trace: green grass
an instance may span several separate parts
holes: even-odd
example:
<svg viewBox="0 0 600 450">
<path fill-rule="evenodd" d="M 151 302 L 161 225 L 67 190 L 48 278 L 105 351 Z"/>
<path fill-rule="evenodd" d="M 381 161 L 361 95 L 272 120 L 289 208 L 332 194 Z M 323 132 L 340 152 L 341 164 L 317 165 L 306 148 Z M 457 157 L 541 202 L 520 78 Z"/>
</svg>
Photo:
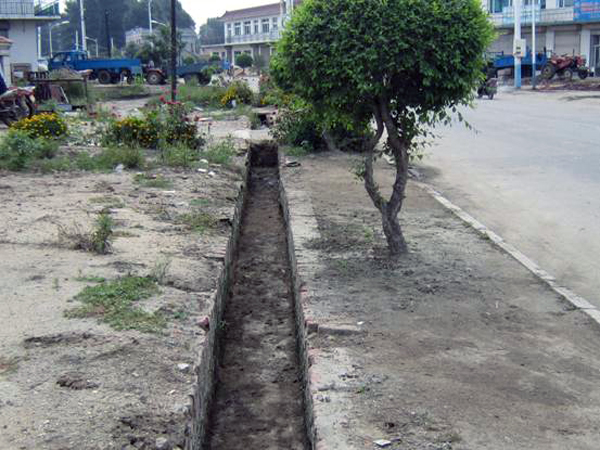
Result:
<svg viewBox="0 0 600 450">
<path fill-rule="evenodd" d="M 80 273 L 76 278 L 75 276 L 75 281 L 82 282 L 101 283 L 106 281 L 106 278 L 98 276 L 90 275 L 84 275 Z"/>
<path fill-rule="evenodd" d="M 86 287 L 75 297 L 82 305 L 64 312 L 68 318 L 77 318 L 96 317 L 102 322 L 109 324 L 113 328 L 119 330 L 128 330 L 133 329 L 144 332 L 152 333 L 160 331 L 166 324 L 164 317 L 159 313 L 152 313 L 145 311 L 137 306 L 138 302 L 150 297 L 158 292 L 158 287 L 156 281 L 149 277 L 127 276 L 115 280 L 102 282 L 96 285 Z"/>
<path fill-rule="evenodd" d="M 226 92 L 226 88 L 210 86 L 181 85 L 178 89 L 178 97 L 180 101 L 188 102 L 198 106 L 213 108 L 223 108 L 221 101 Z"/>
<path fill-rule="evenodd" d="M 152 188 L 167 188 L 172 187 L 172 182 L 166 178 L 160 175 L 153 177 L 147 174 L 136 174 L 133 181 L 143 187 Z"/>
<path fill-rule="evenodd" d="M 106 196 L 93 197 L 88 200 L 89 203 L 96 204 L 101 204 L 108 208 L 124 208 L 125 204 L 117 197 L 112 196 L 108 195 L 104 195 Z"/>
<path fill-rule="evenodd" d="M 296 146 L 290 146 L 285 148 L 284 152 L 286 156 L 298 157 L 302 157 L 307 155 L 311 152 L 310 151 L 304 147 Z"/>
<path fill-rule="evenodd" d="M 58 236 L 60 242 L 75 250 L 82 250 L 99 254 L 105 254 L 110 253 L 114 222 L 107 211 L 101 211 L 96 218 L 93 229 L 89 231 L 83 231 L 80 225 L 75 224 L 70 228 L 60 225 L 58 227 Z"/>
<path fill-rule="evenodd" d="M 96 87 L 90 86 L 90 96 L 93 101 L 98 101 L 122 100 L 144 98 L 151 96 L 152 92 L 143 85 L 134 84 L 132 85 L 122 85 L 106 87 Z"/>
<path fill-rule="evenodd" d="M 195 212 L 183 214 L 177 217 L 176 222 L 184 225 L 191 230 L 195 232 L 202 233 L 212 230 L 216 228 L 218 223 L 217 219 L 212 215 L 208 213 L 199 211 L 193 211 Z"/>
<path fill-rule="evenodd" d="M 165 165 L 170 167 L 191 168 L 197 165 L 200 154 L 200 150 L 191 148 L 181 144 L 175 145 L 168 146 L 161 151 L 161 160 Z"/>
<path fill-rule="evenodd" d="M 227 139 L 219 141 L 215 143 L 209 144 L 207 148 L 203 150 L 200 156 L 212 164 L 228 165 L 231 161 L 232 157 L 236 154 L 235 146 L 232 138 L 228 137 Z"/>
</svg>

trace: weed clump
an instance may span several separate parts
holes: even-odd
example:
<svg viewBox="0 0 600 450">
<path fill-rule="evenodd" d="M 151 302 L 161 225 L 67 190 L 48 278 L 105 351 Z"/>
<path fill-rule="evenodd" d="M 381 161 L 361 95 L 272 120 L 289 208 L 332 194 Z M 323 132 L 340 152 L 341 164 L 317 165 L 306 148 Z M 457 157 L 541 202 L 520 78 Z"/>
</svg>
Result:
<svg viewBox="0 0 600 450">
<path fill-rule="evenodd" d="M 166 324 L 164 317 L 159 313 L 150 313 L 136 306 L 139 301 L 146 299 L 158 292 L 158 287 L 156 281 L 149 277 L 129 276 L 109 281 L 105 281 L 95 285 L 86 287 L 74 298 L 83 304 L 65 312 L 66 317 L 73 318 L 98 317 L 103 322 L 118 330 L 125 330 L 134 329 L 139 331 L 152 333 L 160 331 Z"/>
<path fill-rule="evenodd" d="M 82 250 L 98 254 L 106 254 L 110 252 L 111 248 L 111 239 L 114 233 L 113 229 L 114 223 L 108 212 L 102 210 L 96 219 L 94 227 L 91 231 L 83 231 L 79 224 L 75 224 L 70 228 L 59 225 L 58 230 L 59 242 L 64 244 L 73 249 Z"/>
<path fill-rule="evenodd" d="M 58 150 L 58 143 L 52 140 L 32 137 L 24 130 L 17 130 L 11 129 L 0 142 L 0 169 L 15 171 L 19 171 L 24 170 L 31 166 L 35 161 L 52 158 L 55 156 Z"/>
<path fill-rule="evenodd" d="M 209 163 L 214 164 L 228 165 L 231 161 L 231 159 L 236 153 L 235 145 L 232 138 L 228 137 L 227 139 L 208 145 L 206 149 L 201 153 L 201 157 L 205 158 Z"/>
</svg>

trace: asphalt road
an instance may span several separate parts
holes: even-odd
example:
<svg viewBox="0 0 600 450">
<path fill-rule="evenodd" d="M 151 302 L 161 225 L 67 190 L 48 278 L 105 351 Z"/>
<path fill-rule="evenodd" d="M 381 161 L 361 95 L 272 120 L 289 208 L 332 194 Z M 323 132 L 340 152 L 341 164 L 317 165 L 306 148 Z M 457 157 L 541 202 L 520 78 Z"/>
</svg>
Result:
<svg viewBox="0 0 600 450">
<path fill-rule="evenodd" d="M 600 308 L 600 92 L 524 93 L 501 92 L 492 102 L 486 99 L 477 101 L 475 110 L 464 111 L 467 120 L 478 132 L 472 131 L 461 125 L 440 129 L 441 137 L 419 166 L 426 180 L 451 200 L 504 238 L 557 278 L 562 283 Z"/>
</svg>

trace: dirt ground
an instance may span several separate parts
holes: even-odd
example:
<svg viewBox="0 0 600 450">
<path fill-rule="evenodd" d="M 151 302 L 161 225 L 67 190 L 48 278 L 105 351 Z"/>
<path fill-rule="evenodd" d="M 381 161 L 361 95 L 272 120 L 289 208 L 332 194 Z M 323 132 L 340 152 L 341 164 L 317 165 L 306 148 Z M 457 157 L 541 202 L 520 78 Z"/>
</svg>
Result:
<svg viewBox="0 0 600 450">
<path fill-rule="evenodd" d="M 68 173 L 49 175 L 0 173 L 0 201 L 3 206 L 0 223 L 0 450 L 32 449 L 153 449 L 160 445 L 170 449 L 182 445 L 185 426 L 184 417 L 194 376 L 194 366 L 204 339 L 204 332 L 197 322 L 209 311 L 230 230 L 229 225 L 241 177 L 239 169 L 213 165 L 214 177 L 204 173 L 157 168 L 141 183 L 136 181 L 136 173 L 127 171 L 104 174 Z M 65 313 L 81 303 L 73 298 L 87 286 L 95 286 L 97 276 L 110 280 L 126 275 L 153 276 L 158 279 L 158 292 L 138 304 L 143 311 L 160 314 L 167 326 L 156 333 L 145 333 L 135 330 L 117 331 L 95 318 L 66 318 Z M 89 232 L 100 210 L 108 210 L 115 224 L 115 235 L 111 254 L 99 255 L 70 248 L 71 241 L 59 238 L 59 228 Z M 202 233 L 184 218 L 195 213 L 207 214 L 210 223 Z M 157 180 L 166 183 L 158 187 L 147 186 Z M 232 122 L 225 125 L 227 129 L 237 126 Z"/>
<path fill-rule="evenodd" d="M 417 450 L 597 449 L 600 438 L 600 388 L 596 382 L 600 364 L 600 329 L 583 314 L 572 310 L 516 262 L 468 228 L 415 185 L 409 185 L 406 204 L 401 216 L 411 253 L 394 264 L 387 261 L 378 216 L 360 183 L 351 176 L 352 158 L 339 153 L 302 158 L 300 167 L 283 169 L 290 205 L 299 267 L 308 301 L 306 314 L 319 325 L 318 332 L 311 335 L 312 370 L 318 391 L 315 400 L 319 437 L 324 449 L 353 449 L 376 448 L 375 439 L 389 440 L 388 449 Z M 391 185 L 392 169 L 382 165 L 380 179 L 382 187 Z M 311 230 L 307 224 L 307 205 L 312 207 L 319 230 Z"/>
</svg>

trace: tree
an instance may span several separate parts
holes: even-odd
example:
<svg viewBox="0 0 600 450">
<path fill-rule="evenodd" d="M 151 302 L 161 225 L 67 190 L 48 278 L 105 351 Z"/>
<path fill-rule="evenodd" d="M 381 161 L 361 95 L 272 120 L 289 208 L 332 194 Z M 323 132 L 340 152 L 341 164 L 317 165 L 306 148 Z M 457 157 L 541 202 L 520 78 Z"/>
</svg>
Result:
<svg viewBox="0 0 600 450">
<path fill-rule="evenodd" d="M 258 54 L 254 57 L 254 62 L 253 64 L 259 75 L 263 72 L 266 66 L 265 56 Z"/>
<path fill-rule="evenodd" d="M 382 216 L 382 226 L 391 255 L 400 255 L 408 250 L 398 218 L 405 196 L 410 155 L 433 136 L 430 130 L 436 123 L 450 123 L 450 111 L 456 111 L 457 106 L 469 104 L 473 97 L 473 91 L 482 76 L 483 53 L 493 36 L 493 30 L 478 0 L 306 0 L 296 10 L 279 43 L 271 67 L 276 83 L 312 104 L 322 121 L 331 127 L 342 124 L 347 130 L 365 130 L 364 149 L 364 166 L 359 172 L 369 197 Z M 392 156 L 396 172 L 391 195 L 385 199 L 374 179 L 373 162 L 383 151 Z M 377 147 L 385 131 L 387 135 L 383 146 Z"/>
<path fill-rule="evenodd" d="M 251 55 L 247 53 L 242 53 L 242 54 L 236 57 L 235 60 L 235 64 L 242 68 L 245 72 L 245 68 L 251 67 L 253 63 L 253 59 Z"/>
</svg>

